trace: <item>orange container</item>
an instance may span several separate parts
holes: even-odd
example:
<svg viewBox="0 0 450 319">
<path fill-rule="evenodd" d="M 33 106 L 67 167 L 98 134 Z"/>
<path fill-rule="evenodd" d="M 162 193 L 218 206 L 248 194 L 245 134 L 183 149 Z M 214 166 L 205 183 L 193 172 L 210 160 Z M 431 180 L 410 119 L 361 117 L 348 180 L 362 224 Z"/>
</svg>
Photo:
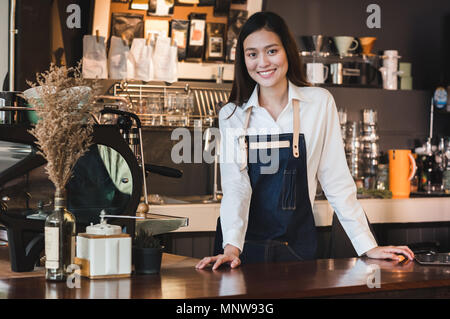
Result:
<svg viewBox="0 0 450 319">
<path fill-rule="evenodd" d="M 396 150 L 389 150 L 389 188 L 392 193 L 393 198 L 408 198 L 410 194 L 410 182 L 414 175 L 417 169 L 416 165 L 415 160 L 412 155 L 410 150 L 404 150 L 398 149 Z"/>
</svg>

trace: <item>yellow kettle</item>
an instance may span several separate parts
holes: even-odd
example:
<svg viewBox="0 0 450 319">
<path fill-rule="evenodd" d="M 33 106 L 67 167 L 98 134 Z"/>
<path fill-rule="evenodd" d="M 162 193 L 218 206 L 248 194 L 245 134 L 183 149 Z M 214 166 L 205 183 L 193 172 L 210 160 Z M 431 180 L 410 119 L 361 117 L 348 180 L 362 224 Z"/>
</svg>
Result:
<svg viewBox="0 0 450 319">
<path fill-rule="evenodd" d="M 389 188 L 392 193 L 393 198 L 408 198 L 410 194 L 410 182 L 416 172 L 417 168 L 415 160 L 412 155 L 410 150 L 394 149 L 396 150 L 389 150 Z"/>
</svg>

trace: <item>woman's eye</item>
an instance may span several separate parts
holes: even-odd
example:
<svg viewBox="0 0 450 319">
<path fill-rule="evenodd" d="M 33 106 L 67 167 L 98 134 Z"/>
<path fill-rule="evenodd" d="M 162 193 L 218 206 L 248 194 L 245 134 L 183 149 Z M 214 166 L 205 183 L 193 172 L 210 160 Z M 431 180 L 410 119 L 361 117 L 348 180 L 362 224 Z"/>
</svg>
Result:
<svg viewBox="0 0 450 319">
<path fill-rule="evenodd" d="M 248 53 L 248 57 L 252 58 L 256 57 L 256 53 L 252 52 L 250 53 Z"/>
<path fill-rule="evenodd" d="M 268 54 L 271 55 L 273 55 L 277 53 L 277 50 L 275 49 L 270 49 L 269 51 L 268 49 Z"/>
</svg>

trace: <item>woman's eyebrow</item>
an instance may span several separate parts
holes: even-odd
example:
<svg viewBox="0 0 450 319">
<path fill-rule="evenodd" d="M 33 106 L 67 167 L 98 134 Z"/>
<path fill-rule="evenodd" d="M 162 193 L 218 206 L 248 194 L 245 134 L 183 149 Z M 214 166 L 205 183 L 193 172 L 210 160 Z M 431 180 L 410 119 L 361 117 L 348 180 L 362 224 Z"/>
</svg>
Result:
<svg viewBox="0 0 450 319">
<path fill-rule="evenodd" d="M 279 44 L 273 43 L 274 44 L 270 44 L 264 47 L 263 49 L 267 49 L 274 46 L 279 46 Z M 247 48 L 243 51 L 256 50 L 256 48 L 255 48 Z"/>
</svg>

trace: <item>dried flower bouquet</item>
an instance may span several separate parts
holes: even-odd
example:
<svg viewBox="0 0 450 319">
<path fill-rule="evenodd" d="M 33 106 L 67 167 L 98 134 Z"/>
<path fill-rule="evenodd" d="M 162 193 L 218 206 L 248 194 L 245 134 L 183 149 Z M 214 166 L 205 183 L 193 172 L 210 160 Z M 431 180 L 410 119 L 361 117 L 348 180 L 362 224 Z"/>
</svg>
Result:
<svg viewBox="0 0 450 319">
<path fill-rule="evenodd" d="M 87 81 L 81 77 L 81 62 L 76 67 L 72 68 L 51 64 L 49 70 L 36 76 L 36 83 L 27 82 L 30 86 L 36 90 L 34 97 L 26 97 L 29 103 L 34 106 L 39 119 L 37 123 L 29 132 L 36 137 L 39 148 L 39 153 L 47 160 L 46 171 L 58 192 L 63 192 L 65 186 L 71 177 L 73 169 L 77 161 L 89 148 L 92 144 L 92 136 L 94 120 L 90 113 L 100 112 L 99 105 L 93 102 L 95 97 L 99 92 L 100 86 L 97 81 Z"/>
</svg>

